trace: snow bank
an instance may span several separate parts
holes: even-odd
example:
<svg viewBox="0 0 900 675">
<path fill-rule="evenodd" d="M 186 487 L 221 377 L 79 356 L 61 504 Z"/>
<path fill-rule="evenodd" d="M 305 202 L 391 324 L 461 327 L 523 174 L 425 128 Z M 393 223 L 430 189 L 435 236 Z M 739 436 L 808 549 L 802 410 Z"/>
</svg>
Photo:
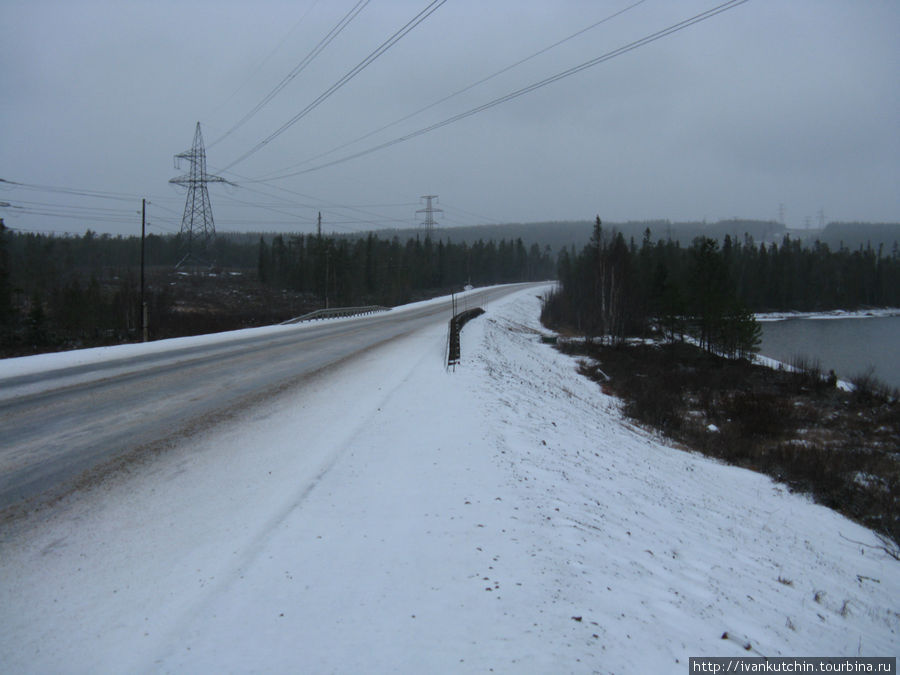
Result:
<svg viewBox="0 0 900 675">
<path fill-rule="evenodd" d="M 759 475 L 675 449 L 622 419 L 618 403 L 576 373 L 573 360 L 540 343 L 536 289 L 491 304 L 487 314 L 469 323 L 462 333 L 462 363 L 453 373 L 444 369 L 445 321 L 355 358 L 317 377 L 309 386 L 181 446 L 45 514 L 4 526 L 0 540 L 0 661 L 9 672 L 485 672 L 686 672 L 689 655 L 897 655 L 900 638 L 898 563 L 883 552 L 873 533 Z"/>
<path fill-rule="evenodd" d="M 756 313 L 755 317 L 757 321 L 766 322 L 793 319 L 827 320 L 832 319 L 865 318 L 872 318 L 900 316 L 900 308 L 873 308 L 862 310 L 834 310 L 823 312 L 798 312 L 794 311 L 780 312 Z"/>
<path fill-rule="evenodd" d="M 330 324 L 365 320 L 372 315 L 340 317 L 288 325 L 280 324 L 209 334 L 166 339 L 144 343 L 135 343 L 80 349 L 21 357 L 0 359 L 0 379 L 24 376 L 77 367 L 104 364 L 112 362 L 126 362 L 141 357 L 160 354 L 176 354 L 180 350 L 213 345 L 222 345 L 259 337 L 304 331 L 315 327 L 326 321 Z M 427 300 L 399 306 L 391 309 L 392 314 L 408 312 L 449 301 L 449 296 L 441 296 Z M 498 286 L 489 286 L 466 291 L 456 294 L 457 299 L 464 303 L 472 299 L 480 300 Z"/>
</svg>

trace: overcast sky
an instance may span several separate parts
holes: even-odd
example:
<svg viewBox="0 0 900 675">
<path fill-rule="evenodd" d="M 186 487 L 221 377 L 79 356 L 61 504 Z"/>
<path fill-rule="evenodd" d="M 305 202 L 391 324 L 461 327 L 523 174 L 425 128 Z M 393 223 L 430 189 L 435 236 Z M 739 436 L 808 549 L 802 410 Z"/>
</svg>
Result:
<svg viewBox="0 0 900 675">
<path fill-rule="evenodd" d="M 140 197 L 149 198 L 150 232 L 179 231 L 185 191 L 167 182 L 190 168 L 175 169 L 172 156 L 190 148 L 198 120 L 207 146 L 208 170 L 237 184 L 209 188 L 218 231 L 313 231 L 318 210 L 328 232 L 416 225 L 423 194 L 439 195 L 439 226 L 556 220 L 716 220 L 725 218 L 784 219 L 790 228 L 830 221 L 900 221 L 900 4 L 895 0 L 755 0 L 484 111 L 370 154 L 281 180 L 252 181 L 320 166 L 398 139 L 623 47 L 720 4 L 713 0 L 449 0 L 332 95 L 265 145 L 259 145 L 336 83 L 429 4 L 429 0 L 371 0 L 321 53 L 242 126 L 234 126 L 302 62 L 358 0 L 155 0 L 151 1 L 5 0 L 0 1 L 0 178 L 26 185 L 0 184 L 0 216 L 13 228 L 44 231 L 140 233 Z M 625 12 L 487 81 L 361 141 L 353 141 L 420 110 L 635 4 Z M 92 199 L 43 187 L 114 193 L 123 199 Z"/>
</svg>

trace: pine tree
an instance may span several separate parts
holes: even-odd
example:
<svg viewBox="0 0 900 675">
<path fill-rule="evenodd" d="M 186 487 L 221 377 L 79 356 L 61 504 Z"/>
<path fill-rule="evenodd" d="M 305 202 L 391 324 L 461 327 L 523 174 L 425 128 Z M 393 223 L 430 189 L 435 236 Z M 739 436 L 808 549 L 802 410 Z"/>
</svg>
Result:
<svg viewBox="0 0 900 675">
<path fill-rule="evenodd" d="M 259 281 L 264 284 L 271 282 L 271 260 L 267 246 L 263 237 L 260 235 L 259 242 L 259 248 L 257 268 Z"/>
</svg>

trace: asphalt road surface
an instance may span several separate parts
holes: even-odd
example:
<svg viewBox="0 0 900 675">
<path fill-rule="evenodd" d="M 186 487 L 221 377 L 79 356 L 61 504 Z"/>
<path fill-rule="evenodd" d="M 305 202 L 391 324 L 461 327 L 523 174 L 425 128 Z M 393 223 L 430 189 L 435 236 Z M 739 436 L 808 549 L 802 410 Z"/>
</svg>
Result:
<svg viewBox="0 0 900 675">
<path fill-rule="evenodd" d="M 4 378 L 0 360 L 0 511 L 72 489 L 86 473 L 120 463 L 209 427 L 233 413 L 292 388 L 301 387 L 309 376 L 373 347 L 438 322 L 448 322 L 451 315 L 450 300 L 422 307 L 403 309 L 338 321 L 299 324 L 269 335 L 245 336 L 214 344 L 179 348 L 133 358 L 72 367 L 32 375 Z M 520 284 L 477 292 L 465 301 L 468 307 L 478 306 L 524 287 Z"/>
</svg>

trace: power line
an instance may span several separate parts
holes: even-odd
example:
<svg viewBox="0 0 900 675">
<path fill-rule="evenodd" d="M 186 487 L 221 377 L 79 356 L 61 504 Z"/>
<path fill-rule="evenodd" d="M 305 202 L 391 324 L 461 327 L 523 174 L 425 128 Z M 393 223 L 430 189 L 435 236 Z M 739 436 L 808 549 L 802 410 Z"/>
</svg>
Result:
<svg viewBox="0 0 900 675">
<path fill-rule="evenodd" d="M 280 215 L 289 217 L 293 219 L 292 223 L 296 225 L 298 221 L 312 222 L 309 218 L 297 215 L 282 209 L 277 206 L 249 202 L 229 196 L 225 197 L 230 201 L 260 209 L 271 211 Z M 303 204 L 292 204 L 288 203 L 288 206 L 294 206 L 297 208 L 305 208 L 309 209 L 316 208 L 311 205 Z M 222 222 L 229 222 L 233 224 L 237 221 L 234 220 L 230 221 L 219 221 Z"/>
<path fill-rule="evenodd" d="M 497 224 L 502 222 L 497 219 L 482 215 L 471 212 L 456 206 L 449 206 L 445 203 L 442 204 L 444 209 L 451 212 L 457 211 L 467 216 L 481 220 L 483 222 L 488 221 Z"/>
<path fill-rule="evenodd" d="M 278 44 L 241 83 L 219 106 L 214 109 L 213 114 L 217 113 L 223 107 L 244 87 L 251 81 L 262 68 L 283 45 L 298 26 L 302 24 L 315 7 L 319 4 L 320 0 L 314 0 L 306 11 L 284 36 Z M 210 148 L 225 136 L 208 145 Z"/>
<path fill-rule="evenodd" d="M 254 154 L 285 131 L 326 100 L 373 62 L 444 4 L 447 0 L 433 0 L 430 4 L 365 58 L 307 106 L 279 128 L 235 160 L 222 169 L 227 170 Z"/>
<path fill-rule="evenodd" d="M 21 188 L 34 191 L 69 195 L 97 199 L 105 199 L 130 202 L 142 199 L 142 195 L 105 191 L 91 190 L 82 188 L 34 184 L 4 179 L 0 178 L 0 188 L 6 186 L 5 190 L 12 190 L 16 188 Z M 180 202 L 180 198 L 176 200 L 170 197 L 156 196 L 151 196 L 155 205 L 160 208 L 157 202 L 161 201 Z"/>
<path fill-rule="evenodd" d="M 397 125 L 464 93 L 509 71 L 599 26 L 619 16 L 645 2 L 647 0 L 639 0 L 632 4 L 540 50 L 462 88 L 440 99 L 390 123 L 352 140 L 293 165 L 270 174 L 276 174 L 311 162 L 334 153 Z"/>
<path fill-rule="evenodd" d="M 364 223 L 378 223 L 384 216 L 381 214 L 365 210 L 357 206 L 340 204 L 309 195 L 278 185 L 267 185 L 266 187 L 319 202 L 332 209 L 336 209 L 354 211 L 369 217 L 366 219 L 361 219 L 357 222 Z M 262 191 L 257 188 L 252 188 L 248 185 L 253 182 L 248 178 L 232 171 L 226 172 L 243 182 L 238 185 L 243 189 L 260 194 L 269 198 L 280 198 L 276 195 Z M 309 205 L 300 205 L 310 208 L 320 208 Z M 285 199 L 288 204 L 296 204 L 295 202 L 291 202 Z"/>
<path fill-rule="evenodd" d="M 299 63 L 253 108 L 233 126 L 221 136 L 207 146 L 211 148 L 226 138 L 250 119 L 266 105 L 283 89 L 305 69 L 346 27 L 362 10 L 370 0 L 360 0 Z"/>
<path fill-rule="evenodd" d="M 170 213 L 176 216 L 180 217 L 182 214 L 172 209 L 170 209 L 159 204 L 158 202 L 160 198 L 155 198 L 151 197 L 153 200 L 153 204 L 156 209 L 161 209 Z"/>
<path fill-rule="evenodd" d="M 132 210 L 33 201 L 16 199 L 12 202 L 0 200 L 0 208 L 10 209 L 18 216 L 38 216 L 71 219 L 98 223 L 131 224 L 134 216 Z M 312 222 L 310 218 L 284 210 L 278 206 L 308 209 L 320 208 L 320 204 L 296 202 L 243 185 L 244 189 L 278 201 L 270 204 L 241 200 L 229 195 L 222 195 L 221 198 L 249 207 L 270 210 L 280 215 L 291 217 L 293 221 L 268 221 L 285 225 Z M 71 195 L 127 201 L 136 199 L 121 193 L 113 193 L 57 186 L 39 186 L 0 179 L 4 183 L 10 186 L 23 187 Z M 165 197 L 152 197 L 155 210 L 165 211 L 178 219 L 156 217 L 157 221 L 167 222 L 177 226 L 180 222 L 183 214 L 160 203 Z M 416 203 L 396 203 L 394 204 L 344 205 L 333 204 L 333 208 L 354 208 L 367 206 L 376 207 L 409 206 Z M 391 220 L 378 213 L 370 222 L 385 222 Z M 179 232 L 148 221 L 147 225 L 175 233 Z M 232 218 L 221 221 L 226 224 L 236 224 L 242 220 Z M 336 221 L 334 225 L 361 221 Z M 249 224 L 256 224 L 261 221 L 245 220 Z M 49 232 L 56 232 L 52 230 L 39 230 Z M 322 202 L 310 196 L 312 200 Z"/>
<path fill-rule="evenodd" d="M 341 219 L 329 219 L 328 223 L 341 229 L 352 230 L 346 225 L 381 225 L 387 223 L 402 225 L 404 219 L 402 215 L 392 216 L 365 210 L 374 208 L 385 209 L 418 206 L 420 202 L 399 202 L 348 204 L 341 204 L 273 185 L 269 188 L 305 197 L 309 202 L 300 202 L 266 192 L 242 183 L 241 188 L 273 201 L 265 202 L 239 199 L 225 193 L 219 197 L 240 206 L 267 210 L 291 220 L 268 220 L 231 218 L 217 219 L 217 225 L 231 225 L 245 223 L 249 226 L 268 225 L 286 226 L 313 223 L 314 219 L 287 209 L 319 210 L 324 204 L 329 211 L 355 211 L 363 216 L 349 219 L 345 214 Z M 134 217 L 133 209 L 63 204 L 16 199 L 12 201 L 0 201 L 0 208 L 10 209 L 17 216 L 37 216 L 81 220 L 88 225 L 104 223 L 131 225 Z M 5 185 L 51 191 L 55 193 L 127 201 L 139 199 L 126 194 L 57 186 L 39 186 L 0 179 Z M 165 206 L 164 201 L 176 201 L 170 198 L 151 195 L 155 211 L 163 211 L 177 218 L 158 216 L 152 222 L 148 220 L 147 227 L 154 227 L 172 233 L 178 233 L 178 229 L 171 229 L 158 223 L 167 223 L 177 228 L 182 220 L 182 212 Z M 470 216 L 488 221 L 493 219 L 454 207 L 444 205 L 445 209 L 466 213 Z M 46 229 L 42 232 L 58 232 Z"/>
<path fill-rule="evenodd" d="M 267 182 L 305 174 L 362 157 L 423 135 L 472 116 L 524 95 L 639 48 L 715 16 L 743 4 L 749 0 L 731 0 L 713 8 L 590 60 L 464 112 L 373 147 L 321 164 L 305 169 L 258 180 L 254 182 Z"/>
<path fill-rule="evenodd" d="M 19 208 L 18 205 L 23 204 L 28 206 L 22 208 L 29 209 L 35 207 L 39 207 L 55 209 L 68 209 L 74 211 L 81 211 L 105 214 L 130 214 L 131 210 L 96 207 L 91 207 L 71 205 L 63 205 L 45 202 L 37 202 L 22 200 L 17 200 L 17 204 L 13 205 L 6 202 L 0 202 L 0 206 L 8 206 L 14 208 Z"/>
<path fill-rule="evenodd" d="M 89 219 L 96 222 L 113 223 L 121 223 L 126 222 L 132 218 L 132 211 L 125 209 L 117 209 L 54 204 L 42 202 L 20 201 L 13 203 L 6 201 L 0 202 L 0 208 L 11 209 L 17 216 L 38 216 L 85 220 Z"/>
<path fill-rule="evenodd" d="M 42 185 L 19 182 L 0 178 L 0 183 L 32 190 L 67 194 L 104 199 L 109 199 L 123 201 L 132 201 L 136 196 L 121 193 L 94 191 L 63 187 Z"/>
<path fill-rule="evenodd" d="M 8 208 L 13 210 L 11 215 L 24 218 L 38 217 L 45 218 L 55 218 L 81 221 L 89 229 L 92 225 L 104 224 L 133 226 L 136 212 L 131 209 L 85 206 L 68 203 L 56 203 L 15 199 L 12 203 L 5 201 L 0 202 L 0 208 Z M 19 188 L 33 191 L 92 199 L 133 202 L 139 201 L 142 197 L 129 194 L 72 187 L 34 184 L 4 179 L 0 179 L 0 189 L 13 190 Z M 153 198 L 154 208 L 166 211 L 181 218 L 181 214 L 159 203 L 165 201 L 175 201 L 166 197 L 158 196 Z M 70 232 L 45 229 L 35 230 L 23 228 L 14 228 L 26 232 L 43 232 L 61 234 L 79 234 Z M 157 227 L 171 232 L 162 226 Z M 154 225 L 148 221 L 147 226 Z"/>
<path fill-rule="evenodd" d="M 99 215 L 89 215 L 82 213 L 69 213 L 54 211 L 48 211 L 36 209 L 25 209 L 21 207 L 10 206 L 10 208 L 16 209 L 17 214 L 32 216 L 52 217 L 59 218 L 79 220 L 83 222 L 86 220 L 97 223 L 107 223 L 122 224 L 126 223 L 130 220 L 125 217 L 116 217 Z"/>
</svg>

